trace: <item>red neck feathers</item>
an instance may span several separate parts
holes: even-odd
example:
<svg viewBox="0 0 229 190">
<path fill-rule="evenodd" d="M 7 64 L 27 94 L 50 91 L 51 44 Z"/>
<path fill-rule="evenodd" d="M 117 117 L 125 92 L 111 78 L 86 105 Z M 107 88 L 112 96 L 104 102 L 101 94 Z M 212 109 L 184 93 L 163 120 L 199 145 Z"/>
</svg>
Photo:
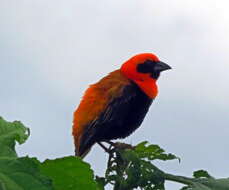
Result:
<svg viewBox="0 0 229 190">
<path fill-rule="evenodd" d="M 152 80 L 144 81 L 134 81 L 141 89 L 146 95 L 152 99 L 156 98 L 157 94 L 158 94 L 158 90 L 156 82 L 153 78 Z"/>
<path fill-rule="evenodd" d="M 157 96 L 158 92 L 157 84 L 156 83 L 156 79 L 153 79 L 150 75 L 150 73 L 141 73 L 137 71 L 137 66 L 139 63 L 143 63 L 146 59 L 151 59 L 158 60 L 158 58 L 152 54 L 145 53 L 145 54 L 138 55 L 133 57 L 124 63 L 123 64 L 120 69 L 123 74 L 129 79 L 131 80 L 138 85 L 141 90 L 149 97 L 153 99 L 154 98 Z"/>
</svg>

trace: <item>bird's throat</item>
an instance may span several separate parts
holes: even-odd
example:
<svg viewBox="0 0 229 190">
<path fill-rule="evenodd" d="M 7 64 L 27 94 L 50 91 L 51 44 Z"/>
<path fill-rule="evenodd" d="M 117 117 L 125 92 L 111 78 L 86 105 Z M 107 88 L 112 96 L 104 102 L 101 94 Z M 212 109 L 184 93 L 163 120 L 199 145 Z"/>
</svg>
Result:
<svg viewBox="0 0 229 190">
<path fill-rule="evenodd" d="M 138 80 L 134 81 L 145 94 L 152 99 L 156 98 L 156 97 L 158 93 L 158 88 L 156 82 L 156 80 L 152 79 L 150 80 L 144 81 L 140 81 Z"/>
</svg>

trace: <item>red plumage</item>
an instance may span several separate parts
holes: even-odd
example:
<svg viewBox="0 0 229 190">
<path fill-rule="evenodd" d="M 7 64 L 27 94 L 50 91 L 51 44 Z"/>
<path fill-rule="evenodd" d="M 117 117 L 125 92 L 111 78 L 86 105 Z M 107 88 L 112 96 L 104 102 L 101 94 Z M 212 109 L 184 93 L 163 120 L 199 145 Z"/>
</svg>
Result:
<svg viewBox="0 0 229 190">
<path fill-rule="evenodd" d="M 156 83 L 161 71 L 172 68 L 160 61 L 154 54 L 148 53 L 143 54 L 139 54 L 133 57 L 124 63 L 121 68 L 113 72 L 88 88 L 85 93 L 80 104 L 74 113 L 73 128 L 73 134 L 74 138 L 76 155 L 81 157 L 85 156 L 92 146 L 97 142 L 120 138 L 124 138 L 129 135 L 140 126 L 153 100 L 157 95 L 158 91 Z"/>
</svg>

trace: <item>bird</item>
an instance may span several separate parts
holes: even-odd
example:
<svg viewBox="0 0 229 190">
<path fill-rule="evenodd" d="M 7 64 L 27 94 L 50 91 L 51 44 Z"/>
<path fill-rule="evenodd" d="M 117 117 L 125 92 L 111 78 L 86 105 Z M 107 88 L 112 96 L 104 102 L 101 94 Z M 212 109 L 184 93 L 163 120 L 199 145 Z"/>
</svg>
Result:
<svg viewBox="0 0 229 190">
<path fill-rule="evenodd" d="M 158 93 L 157 81 L 162 71 L 172 69 L 169 65 L 159 60 L 159 59 L 154 53 L 141 53 L 136 55 L 135 55 L 123 63 L 120 68 L 110 73 L 96 83 L 89 86 L 85 92 L 79 105 L 73 115 L 73 121 L 72 134 L 74 139 L 75 151 L 75 155 L 84 158 L 88 153 L 94 144 L 104 142 L 110 142 L 110 140 L 121 139 L 127 137 L 135 131 L 142 123 L 153 101 L 156 97 Z"/>
</svg>

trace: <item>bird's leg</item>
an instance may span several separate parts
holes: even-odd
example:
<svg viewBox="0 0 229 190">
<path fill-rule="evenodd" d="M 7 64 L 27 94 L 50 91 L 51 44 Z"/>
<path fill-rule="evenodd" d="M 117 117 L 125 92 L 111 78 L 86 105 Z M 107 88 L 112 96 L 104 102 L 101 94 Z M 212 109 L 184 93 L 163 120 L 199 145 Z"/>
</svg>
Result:
<svg viewBox="0 0 229 190">
<path fill-rule="evenodd" d="M 111 147 L 112 147 L 119 149 L 132 149 L 136 148 L 132 146 L 132 145 L 124 143 L 119 142 L 115 142 L 115 143 L 111 141 L 103 141 L 105 142 L 109 144 L 110 144 L 110 148 L 109 149 L 111 149 Z"/>
<path fill-rule="evenodd" d="M 107 140 L 108 141 L 103 141 L 109 144 L 111 146 L 115 146 L 116 143 L 115 143 L 111 141 Z"/>
<path fill-rule="evenodd" d="M 109 150 L 111 150 L 115 148 L 118 148 L 116 144 L 118 144 L 111 141 L 107 140 L 105 141 L 103 141 L 110 145 L 109 148 Z"/>
<path fill-rule="evenodd" d="M 110 151 L 111 153 L 110 148 L 108 148 L 101 143 L 102 142 L 98 142 L 97 141 L 98 145 L 101 145 L 99 146 L 103 148 L 105 152 L 110 153 Z"/>
</svg>

